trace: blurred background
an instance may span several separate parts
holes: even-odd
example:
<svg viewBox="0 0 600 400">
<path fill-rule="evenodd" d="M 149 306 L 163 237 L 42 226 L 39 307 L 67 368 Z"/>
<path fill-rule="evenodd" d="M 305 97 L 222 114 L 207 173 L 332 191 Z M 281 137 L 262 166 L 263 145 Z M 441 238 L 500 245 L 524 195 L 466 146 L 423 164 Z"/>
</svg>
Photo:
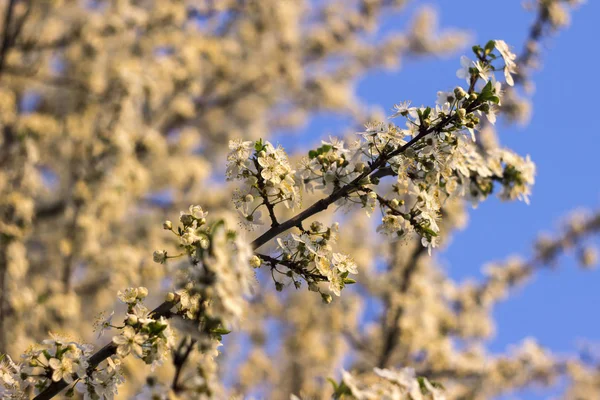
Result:
<svg viewBox="0 0 600 400">
<path fill-rule="evenodd" d="M 521 78 L 503 101 L 503 115 L 485 134 L 522 155 L 530 154 L 538 169 L 530 204 L 502 202 L 492 197 L 474 209 L 463 203 L 450 206 L 443 247 L 430 258 L 415 251 L 415 243 L 390 243 L 373 232 L 379 216 L 367 220 L 361 212 L 333 217 L 331 211 L 318 219 L 324 221 L 342 220 L 340 247 L 352 254 L 359 264 L 358 284 L 324 310 L 319 296 L 287 285 L 283 293 L 276 293 L 267 270 L 257 274 L 261 289 L 253 301 L 247 324 L 225 338 L 220 370 L 207 371 L 224 390 L 267 398 L 289 398 L 289 393 L 305 393 L 307 398 L 328 398 L 332 390 L 325 377 L 339 378 L 341 368 L 370 371 L 386 337 L 395 332 L 399 338 L 387 367 L 415 366 L 418 372 L 438 377 L 449 389 L 449 398 L 599 398 L 600 382 L 598 371 L 600 328 L 594 305 L 600 304 L 600 274 L 582 266 L 584 255 L 592 258 L 598 226 L 583 233 L 581 241 L 560 240 L 558 253 L 525 284 L 503 280 L 510 296 L 494 295 L 491 303 L 480 304 L 470 288 L 490 279 L 483 266 L 517 253 L 527 260 L 538 255 L 540 231 L 558 237 L 573 224 L 573 211 L 592 210 L 575 218 L 592 220 L 600 199 L 597 159 L 598 137 L 594 108 L 600 87 L 596 74 L 599 2 L 551 0 L 487 2 L 473 0 L 445 1 L 155 0 L 2 0 L 0 34 L 0 215 L 0 351 L 16 355 L 54 330 L 102 345 L 108 338 L 96 339 L 92 325 L 101 311 L 124 310 L 114 299 L 117 291 L 129 286 L 147 285 L 157 303 L 172 283 L 167 270 L 152 262 L 152 250 L 175 246 L 161 228 L 163 219 L 177 219 L 180 211 L 194 203 L 237 226 L 231 198 L 235 185 L 223 182 L 227 145 L 231 138 L 264 139 L 283 145 L 295 161 L 333 134 L 353 139 L 367 121 L 387 119 L 394 104 L 410 99 L 413 106 L 434 105 L 436 93 L 466 84 L 456 77 L 461 55 L 471 55 L 470 46 L 502 38 L 521 56 Z M 142 391 L 149 373 L 168 386 L 173 372 L 168 365 L 156 373 L 137 366 L 134 361 L 125 365 L 129 378 L 119 398 L 128 398 Z M 410 289 L 395 297 L 402 282 L 393 277 L 406 270 L 416 272 Z M 536 339 L 535 352 L 528 346 L 525 358 L 518 345 L 531 336 Z M 189 382 L 195 376 L 200 358 L 190 361 Z M 305 195 L 304 206 L 317 199 L 319 195 Z M 293 216 L 292 211 L 280 210 L 281 218 Z M 251 239 L 261 231 L 247 232 Z M 402 318 L 391 318 L 400 309 Z"/>
</svg>

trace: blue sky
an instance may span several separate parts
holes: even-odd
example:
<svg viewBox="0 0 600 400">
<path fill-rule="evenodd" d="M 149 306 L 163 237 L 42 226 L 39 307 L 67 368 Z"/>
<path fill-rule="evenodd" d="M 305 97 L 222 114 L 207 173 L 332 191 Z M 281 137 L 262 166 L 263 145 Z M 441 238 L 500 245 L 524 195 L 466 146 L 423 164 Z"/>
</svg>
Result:
<svg viewBox="0 0 600 400">
<path fill-rule="evenodd" d="M 540 231 L 556 232 L 559 220 L 571 210 L 580 207 L 593 209 L 600 205 L 600 181 L 597 155 L 600 142 L 598 125 L 589 119 L 594 117 L 600 85 L 594 64 L 600 60 L 596 38 L 600 38 L 600 2 L 592 0 L 573 13 L 571 27 L 544 41 L 543 67 L 533 75 L 537 90 L 533 96 L 534 110 L 530 124 L 524 127 L 498 125 L 501 143 L 523 154 L 530 154 L 537 165 L 537 177 L 530 206 L 523 203 L 502 203 L 493 199 L 470 211 L 470 223 L 467 230 L 456 235 L 449 249 L 440 255 L 450 275 L 458 279 L 480 276 L 481 265 L 490 260 L 500 260 L 511 254 L 530 255 L 532 243 Z M 571 257 L 563 257 L 556 271 L 545 271 L 495 309 L 498 333 L 489 346 L 492 351 L 501 351 L 528 336 L 535 336 L 541 344 L 559 353 L 575 352 L 579 338 L 585 338 L 600 342 L 600 320 L 594 316 L 596 304 L 600 304 L 600 271 L 583 271 Z M 448 58 L 405 61 L 400 71 L 375 71 L 364 78 L 358 85 L 359 98 L 370 104 L 376 104 L 387 110 L 395 103 L 411 99 L 415 105 L 434 103 L 437 90 L 446 90 L 461 82 L 455 77 L 460 54 Z M 457 27 L 472 32 L 474 43 L 484 44 L 490 39 L 503 39 L 520 51 L 535 14 L 522 10 L 521 1 L 497 1 L 457 0 L 428 2 L 439 10 L 441 27 Z M 330 115 L 322 115 L 313 120 L 301 135 L 315 139 L 342 128 L 344 121 Z M 421 2 L 414 2 L 403 15 L 388 17 L 383 26 L 384 33 L 403 28 L 410 15 Z M 523 398 L 536 399 L 539 395 L 525 393 Z"/>
</svg>

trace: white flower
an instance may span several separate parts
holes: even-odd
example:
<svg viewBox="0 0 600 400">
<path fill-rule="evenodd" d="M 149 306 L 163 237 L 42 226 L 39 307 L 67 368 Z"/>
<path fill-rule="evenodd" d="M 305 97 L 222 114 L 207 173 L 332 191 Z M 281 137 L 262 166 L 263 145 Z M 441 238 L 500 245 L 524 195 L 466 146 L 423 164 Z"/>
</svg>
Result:
<svg viewBox="0 0 600 400">
<path fill-rule="evenodd" d="M 352 258 L 347 255 L 339 253 L 333 253 L 333 263 L 340 272 L 348 272 L 354 274 L 358 273 L 356 264 Z"/>
<path fill-rule="evenodd" d="M 340 296 L 343 285 L 343 282 L 341 276 L 334 272 L 333 272 L 328 276 L 329 280 L 329 290 L 331 290 L 336 296 Z"/>
<path fill-rule="evenodd" d="M 305 248 L 310 252 L 316 255 L 318 254 L 317 249 L 315 245 L 308 234 L 304 233 L 303 234 L 299 236 L 295 234 L 291 234 L 291 237 L 296 241 L 304 244 Z"/>
<path fill-rule="evenodd" d="M 237 210 L 241 218 L 241 225 L 247 229 L 251 229 L 256 226 L 265 224 L 261 221 L 262 216 L 262 211 L 256 210 L 251 214 L 246 213 L 241 209 Z"/>
<path fill-rule="evenodd" d="M 166 262 L 167 258 L 167 254 L 166 250 L 158 250 L 153 252 L 153 261 L 160 264 L 164 264 Z"/>
<path fill-rule="evenodd" d="M 127 288 L 124 292 L 118 291 L 117 295 L 118 299 L 127 304 L 135 303 L 137 301 L 138 297 L 138 292 L 137 288 Z"/>
<path fill-rule="evenodd" d="M 484 81 L 487 82 L 490 78 L 492 76 L 492 72 L 490 67 L 489 66 L 484 64 L 480 61 L 475 61 L 474 65 L 478 72 L 479 77 Z"/>
<path fill-rule="evenodd" d="M 148 335 L 139 333 L 136 333 L 135 329 L 130 326 L 126 326 L 123 330 L 121 335 L 113 337 L 112 342 L 117 345 L 117 353 L 120 357 L 124 357 L 133 352 L 137 356 L 141 358 L 143 355 L 143 350 L 142 346 L 146 341 L 148 339 Z"/>
<path fill-rule="evenodd" d="M 190 205 L 189 208 L 190 215 L 199 220 L 207 217 L 208 213 L 209 212 L 204 212 L 201 206 L 197 205 Z"/>
<path fill-rule="evenodd" d="M 194 244 L 195 242 L 200 241 L 201 237 L 196 234 L 195 228 L 188 227 L 181 236 L 180 239 L 181 244 L 185 246 L 189 246 Z"/>
<path fill-rule="evenodd" d="M 461 68 L 456 72 L 456 76 L 461 79 L 465 79 L 468 83 L 470 80 L 471 74 L 469 70 L 471 68 L 475 66 L 473 61 L 467 57 L 465 56 L 461 56 L 460 60 Z"/>
<path fill-rule="evenodd" d="M 409 107 L 411 103 L 410 101 L 405 101 L 394 105 L 394 108 L 395 112 L 388 118 L 394 118 L 401 115 L 405 115 L 415 107 L 411 108 Z"/>
<path fill-rule="evenodd" d="M 98 326 L 100 327 L 98 335 L 98 338 L 100 338 L 106 330 L 110 329 L 112 324 L 112 319 L 115 313 L 116 312 L 112 311 L 107 318 L 106 318 L 97 325 Z"/>
<path fill-rule="evenodd" d="M 63 380 L 68 383 L 72 383 L 74 370 L 73 369 L 73 362 L 69 357 L 64 357 L 60 360 L 56 358 L 49 359 L 49 366 L 53 369 L 52 378 L 53 381 L 56 382 Z"/>
<path fill-rule="evenodd" d="M 508 85 L 512 86 L 514 85 L 514 81 L 511 74 L 517 73 L 516 69 L 517 65 L 515 61 L 517 57 L 515 54 L 510 51 L 509 47 L 505 41 L 501 40 L 495 40 L 495 46 L 498 51 L 502 57 L 505 63 L 504 72 L 505 78 Z"/>
</svg>

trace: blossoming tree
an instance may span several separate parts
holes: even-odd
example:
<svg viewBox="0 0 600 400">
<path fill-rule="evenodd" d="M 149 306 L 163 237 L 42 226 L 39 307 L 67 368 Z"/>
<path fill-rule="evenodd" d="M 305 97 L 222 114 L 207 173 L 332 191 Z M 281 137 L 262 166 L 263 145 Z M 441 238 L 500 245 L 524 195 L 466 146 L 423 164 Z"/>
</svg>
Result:
<svg viewBox="0 0 600 400">
<path fill-rule="evenodd" d="M 536 383 L 547 385 L 568 376 L 567 398 L 594 398 L 600 387 L 599 370 L 578 360 L 557 358 L 531 340 L 505 355 L 489 355 L 482 342 L 492 334 L 491 308 L 513 288 L 568 249 L 577 247 L 583 266 L 595 263 L 595 251 L 585 241 L 600 229 L 600 213 L 575 214 L 557 237 L 538 241 L 532 260 L 514 258 L 487 266 L 485 282 L 462 285 L 444 274 L 436 261 L 435 250 L 465 224 L 464 209 L 497 194 L 503 201 L 528 201 L 535 175 L 533 160 L 499 145 L 494 126 L 498 115 L 511 122 L 527 119 L 530 72 L 539 58 L 538 44 L 549 33 L 565 26 L 575 0 L 539 0 L 532 4 L 537 17 L 520 56 L 500 38 L 474 46 L 448 78 L 456 88 L 438 95 L 429 105 L 417 107 L 407 99 L 396 105 L 389 120 L 380 121 L 353 96 L 352 83 L 366 70 L 381 65 L 394 66 L 400 58 L 455 51 L 466 43 L 467 36 L 457 31 L 436 32 L 433 11 L 426 9 L 416 15 L 408 29 L 383 40 L 372 39 L 380 17 L 403 9 L 404 1 L 369 0 L 319 4 L 301 1 L 138 1 L 10 0 L 5 3 L 0 50 L 0 320 L 0 395 L 16 399 L 66 396 L 97 400 L 119 396 L 153 399 L 242 397 L 396 399 L 488 398 Z M 271 132 L 297 126 L 315 111 L 341 112 L 366 127 L 358 133 L 326 138 L 307 154 L 296 154 L 269 141 Z M 379 299 L 384 309 L 365 330 L 360 327 L 366 301 Z"/>
</svg>

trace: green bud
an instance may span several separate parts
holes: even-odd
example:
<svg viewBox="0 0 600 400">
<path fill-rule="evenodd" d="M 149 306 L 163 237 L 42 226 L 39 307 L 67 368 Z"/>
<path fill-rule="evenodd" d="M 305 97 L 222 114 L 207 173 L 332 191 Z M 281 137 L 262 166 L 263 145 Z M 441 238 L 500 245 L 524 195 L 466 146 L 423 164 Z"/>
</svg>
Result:
<svg viewBox="0 0 600 400">
<path fill-rule="evenodd" d="M 327 304 L 331 303 L 333 299 L 331 295 L 325 293 L 321 293 L 321 295 L 323 302 Z"/>
<path fill-rule="evenodd" d="M 361 173 L 363 172 L 365 168 L 365 164 L 361 162 L 360 162 L 356 164 L 354 169 L 355 171 L 356 172 Z"/>
<path fill-rule="evenodd" d="M 467 92 L 461 87 L 458 87 L 454 89 L 454 93 L 457 99 L 459 99 L 459 100 L 466 97 L 467 96 Z"/>
</svg>

